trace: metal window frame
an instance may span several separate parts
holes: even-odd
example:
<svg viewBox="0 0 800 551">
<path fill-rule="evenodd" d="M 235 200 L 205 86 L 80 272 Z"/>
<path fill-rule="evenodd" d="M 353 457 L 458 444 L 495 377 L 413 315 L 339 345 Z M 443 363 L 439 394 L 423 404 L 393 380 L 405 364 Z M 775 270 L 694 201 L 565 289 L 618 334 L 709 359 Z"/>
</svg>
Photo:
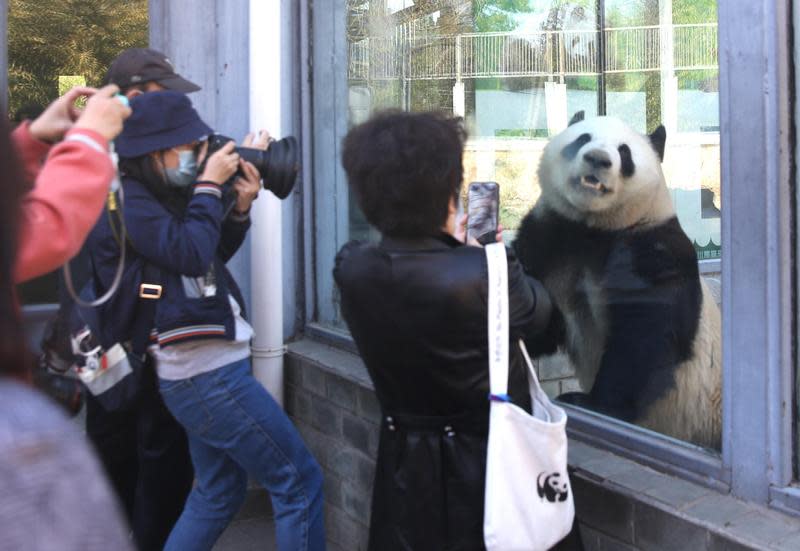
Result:
<svg viewBox="0 0 800 551">
<path fill-rule="evenodd" d="M 790 88 L 791 0 L 764 2 L 733 0 L 719 3 L 720 133 L 723 188 L 722 259 L 702 268 L 723 272 L 723 450 L 719 455 L 596 414 L 571 408 L 570 430 L 573 436 L 669 472 L 733 494 L 740 498 L 800 514 L 800 489 L 793 486 L 795 356 L 793 351 L 795 306 L 793 301 L 794 229 L 793 137 Z M 311 26 L 308 56 L 311 103 L 304 116 L 312 118 L 313 136 L 305 143 L 317 153 L 328 150 L 324 164 L 314 157 L 313 206 L 306 204 L 314 230 L 308 234 L 312 280 L 307 287 L 306 335 L 352 351 L 354 347 L 348 335 L 326 325 L 336 318 L 331 270 L 338 236 L 346 236 L 347 205 L 345 181 L 338 165 L 339 144 L 348 124 L 334 109 L 348 104 L 345 77 L 335 72 L 346 65 L 345 13 L 341 2 L 314 0 L 316 15 L 310 11 L 309 0 L 302 0 L 303 21 Z"/>
</svg>

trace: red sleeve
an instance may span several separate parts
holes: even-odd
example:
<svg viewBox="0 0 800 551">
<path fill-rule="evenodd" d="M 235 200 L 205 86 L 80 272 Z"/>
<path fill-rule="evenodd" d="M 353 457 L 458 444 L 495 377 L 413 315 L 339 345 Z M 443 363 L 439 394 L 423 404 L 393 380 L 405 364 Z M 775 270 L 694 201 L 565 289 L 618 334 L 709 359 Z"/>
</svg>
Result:
<svg viewBox="0 0 800 551">
<path fill-rule="evenodd" d="M 47 273 L 62 265 L 76 254 L 101 212 L 114 174 L 114 167 L 108 153 L 108 142 L 97 133 L 84 129 L 76 129 L 67 133 L 65 140 L 53 147 L 35 182 L 35 188 L 23 198 L 15 275 L 16 282 L 22 282 Z M 25 151 L 21 156 L 34 158 L 33 153 Z"/>
<path fill-rule="evenodd" d="M 26 121 L 21 124 L 13 131 L 11 136 L 14 147 L 23 169 L 25 177 L 27 183 L 32 187 L 45 159 L 47 154 L 51 148 L 50 144 L 38 140 L 32 136 L 29 129 L 31 121 Z"/>
</svg>

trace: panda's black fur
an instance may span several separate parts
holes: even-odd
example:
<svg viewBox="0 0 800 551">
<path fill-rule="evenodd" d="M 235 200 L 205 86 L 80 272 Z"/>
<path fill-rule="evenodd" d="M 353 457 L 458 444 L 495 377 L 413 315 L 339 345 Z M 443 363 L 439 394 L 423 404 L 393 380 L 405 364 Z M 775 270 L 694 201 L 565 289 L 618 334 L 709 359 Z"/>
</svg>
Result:
<svg viewBox="0 0 800 551">
<path fill-rule="evenodd" d="M 552 171 L 540 166 L 541 199 L 521 224 L 513 246 L 524 268 L 550 290 L 556 309 L 545 335 L 528 341 L 532 353 L 538 356 L 566 350 L 586 391 L 566 394 L 559 398 L 631 422 L 636 422 L 707 446 L 719 445 L 719 329 L 718 310 L 700 280 L 695 250 L 676 219 L 660 170 L 637 174 L 646 164 L 661 163 L 665 134 L 661 128 L 647 143 L 628 134 L 631 144 L 592 136 L 591 124 L 587 131 L 567 136 L 543 157 L 542 163 L 581 163 L 577 169 Z M 644 191 L 624 201 L 653 201 L 641 213 L 621 209 L 615 216 L 612 194 L 622 195 L 635 179 Z M 605 129 L 605 122 L 594 119 L 594 128 Z M 630 219 L 618 225 L 617 221 L 623 213 Z M 674 419 L 664 418 L 673 407 Z M 565 195 L 576 192 L 568 202 Z"/>
</svg>

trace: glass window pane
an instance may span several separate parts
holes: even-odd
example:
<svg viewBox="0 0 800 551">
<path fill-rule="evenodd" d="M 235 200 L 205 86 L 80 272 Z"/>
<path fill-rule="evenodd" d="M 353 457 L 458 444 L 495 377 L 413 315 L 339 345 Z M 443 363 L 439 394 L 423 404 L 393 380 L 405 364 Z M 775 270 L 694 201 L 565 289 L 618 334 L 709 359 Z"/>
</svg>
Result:
<svg viewBox="0 0 800 551">
<path fill-rule="evenodd" d="M 117 54 L 128 47 L 146 47 L 148 43 L 148 0 L 115 0 L 74 2 L 69 0 L 8 0 L 8 115 L 13 124 L 36 117 L 50 102 L 76 85 L 101 86 L 110 63 Z M 20 297 L 24 304 L 58 303 L 57 274 L 53 273 L 20 286 Z"/>
<path fill-rule="evenodd" d="M 610 114 L 623 120 L 636 131 L 647 134 L 664 125 L 667 137 L 663 170 L 678 222 L 688 238 L 682 251 L 702 261 L 715 261 L 720 255 L 720 172 L 716 0 L 480 0 L 440 3 L 406 0 L 349 0 L 348 20 L 350 124 L 357 124 L 377 110 L 390 107 L 408 110 L 442 110 L 465 118 L 470 135 L 464 156 L 465 182 L 495 180 L 501 188 L 501 219 L 507 244 L 513 241 L 521 221 L 541 196 L 537 172 L 543 150 L 551 138 L 565 129 L 571 116 L 582 109 L 587 117 Z M 590 393 L 597 384 L 598 370 L 632 369 L 630 379 L 639 379 L 641 390 L 625 414 L 582 401 L 595 409 L 641 424 L 654 403 L 682 384 L 678 369 L 696 369 L 683 361 L 695 355 L 692 317 L 669 319 L 662 341 L 627 343 L 631 347 L 653 347 L 640 368 L 609 360 L 609 334 L 624 342 L 608 311 L 609 301 L 575 294 L 590 305 L 590 315 L 602 312 L 592 323 L 606 333 L 584 364 L 577 354 L 539 358 L 540 375 L 545 388 L 555 397 L 570 392 Z M 698 414 L 719 434 L 720 379 L 699 381 L 692 390 L 711 396 Z M 719 278 L 706 280 L 717 292 L 699 297 L 700 287 L 694 287 L 695 303 L 686 305 L 707 328 L 711 309 L 718 315 Z M 651 426 L 672 435 L 716 446 L 719 439 L 690 436 L 673 426 L 688 420 L 688 409 Z M 350 237 L 379 238 L 350 201 Z M 718 318 L 711 337 L 706 333 L 703 354 L 717 354 L 720 339 Z M 599 282 L 587 279 L 571 283 L 586 286 L 610 284 L 600 276 Z M 719 263 L 702 263 L 703 272 L 718 270 Z M 673 334 L 691 332 L 678 346 Z M 626 294 L 628 306 L 642 298 Z M 673 402 L 676 409 L 690 408 L 692 404 Z M 714 359 L 716 374 L 720 373 L 720 355 Z M 581 383 L 575 372 L 588 372 Z M 657 359 L 669 356 L 665 366 Z"/>
</svg>

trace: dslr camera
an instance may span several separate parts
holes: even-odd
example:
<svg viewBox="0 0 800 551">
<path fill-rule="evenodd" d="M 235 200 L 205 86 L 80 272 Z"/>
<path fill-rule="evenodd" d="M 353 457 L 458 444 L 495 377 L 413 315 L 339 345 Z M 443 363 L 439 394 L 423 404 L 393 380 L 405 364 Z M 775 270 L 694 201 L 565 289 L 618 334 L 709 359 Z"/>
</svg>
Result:
<svg viewBox="0 0 800 551">
<path fill-rule="evenodd" d="M 280 140 L 272 141 L 266 150 L 238 146 L 234 149 L 242 159 L 253 164 L 259 172 L 262 179 L 264 188 L 270 191 L 280 199 L 286 198 L 294 187 L 299 169 L 299 150 L 298 143 L 295 137 L 289 136 Z M 223 135 L 215 133 L 209 137 L 206 159 L 233 139 Z M 242 175 L 240 170 L 223 186 L 225 195 L 232 195 L 232 181 L 237 177 Z"/>
</svg>

